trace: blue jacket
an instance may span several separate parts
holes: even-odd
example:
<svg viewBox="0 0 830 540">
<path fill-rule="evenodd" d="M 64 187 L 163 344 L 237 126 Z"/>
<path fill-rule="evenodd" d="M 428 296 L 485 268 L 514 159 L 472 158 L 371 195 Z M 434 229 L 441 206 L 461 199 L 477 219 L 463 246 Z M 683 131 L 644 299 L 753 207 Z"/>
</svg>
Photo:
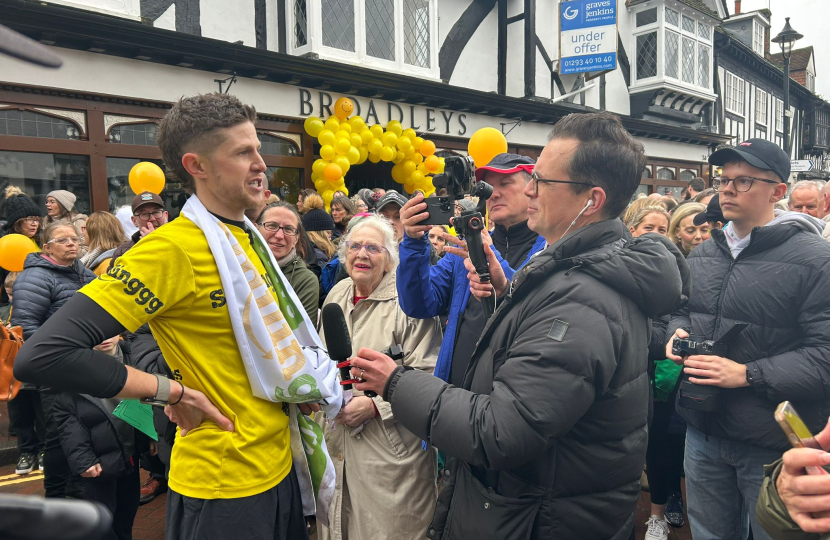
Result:
<svg viewBox="0 0 830 540">
<path fill-rule="evenodd" d="M 448 253 L 434 266 L 429 265 L 430 244 L 425 234 L 423 239 L 414 239 L 405 235 L 399 247 L 400 263 L 397 272 L 397 285 L 400 307 L 407 316 L 420 319 L 430 318 L 448 313 L 448 321 L 443 342 L 437 360 L 434 375 L 445 381 L 449 380 L 458 322 L 461 314 L 465 311 L 470 295 L 468 273 L 462 258 Z M 545 240 L 540 235 L 520 267 L 525 265 L 531 257 L 545 247 Z M 512 279 L 513 275 L 517 269 L 511 269 L 495 248 L 494 251 L 508 280 Z"/>
</svg>

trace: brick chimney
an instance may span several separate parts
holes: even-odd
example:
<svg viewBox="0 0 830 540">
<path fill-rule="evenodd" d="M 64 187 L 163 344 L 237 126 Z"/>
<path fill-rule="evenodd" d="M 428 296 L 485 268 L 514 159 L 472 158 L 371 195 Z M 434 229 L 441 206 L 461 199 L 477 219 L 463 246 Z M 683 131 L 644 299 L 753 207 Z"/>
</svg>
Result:
<svg viewBox="0 0 830 540">
<path fill-rule="evenodd" d="M 737 15 L 741 13 L 741 0 L 735 0 L 735 13 L 733 14 Z"/>
</svg>

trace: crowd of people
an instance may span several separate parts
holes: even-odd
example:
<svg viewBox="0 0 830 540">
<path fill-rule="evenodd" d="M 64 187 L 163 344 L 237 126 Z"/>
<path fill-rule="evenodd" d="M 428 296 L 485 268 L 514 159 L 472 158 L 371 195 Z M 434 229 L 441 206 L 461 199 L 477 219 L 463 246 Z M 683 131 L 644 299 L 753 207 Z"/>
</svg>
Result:
<svg viewBox="0 0 830 540">
<path fill-rule="evenodd" d="M 499 154 L 474 174 L 494 189 L 486 204 L 487 230 L 482 233 L 490 279 L 482 281 L 452 224 L 428 225 L 425 194 L 363 189 L 351 197 L 339 191 L 327 207 L 319 193 L 306 188 L 290 203 L 270 193 L 255 131 L 256 112 L 226 93 L 183 98 L 161 122 L 158 140 L 167 167 L 194 195 L 174 221 L 157 193 L 137 193 L 126 224 L 108 212 L 74 214 L 75 195 L 62 189 L 48 194 L 45 209 L 14 186 L 4 193 L 5 232 L 26 235 L 39 245 L 19 273 L 4 273 L 0 320 L 22 328 L 26 342 L 14 369 L 24 385 L 8 407 L 20 454 L 16 474 L 43 468 L 46 497 L 96 500 L 114 515 L 111 538 L 129 539 L 138 506 L 167 491 L 167 538 L 303 538 L 316 527 L 318 539 L 632 538 L 641 483 L 651 491 L 646 540 L 664 540 L 688 518 L 694 540 L 799 538 L 830 529 L 830 522 L 811 513 L 830 508 L 821 497 L 830 487 L 804 475 L 806 466 L 830 463 L 823 451 L 786 451 L 790 444 L 772 419 L 776 404 L 789 399 L 825 449 L 830 449 L 830 430 L 821 431 L 830 412 L 830 309 L 823 300 L 830 287 L 830 186 L 807 180 L 789 188 L 790 160 L 777 146 L 757 138 L 714 152 L 708 162 L 722 170 L 709 187 L 696 177 L 678 200 L 667 194 L 634 197 L 645 163 L 644 150 L 609 113 L 571 115 L 557 123 L 538 161 L 516 154 Z M 355 358 L 346 362 L 356 385 L 341 396 L 334 363 L 315 365 L 319 375 L 306 400 L 269 400 L 257 395 L 238 327 L 250 336 L 251 305 L 266 309 L 259 291 L 279 301 L 263 313 L 264 329 L 288 320 L 287 330 L 269 330 L 273 343 L 245 342 L 282 366 L 313 364 L 318 348 L 301 342 L 288 353 L 283 345 L 309 321 L 323 345 L 332 338 L 320 324 L 319 310 L 333 303 L 342 309 Z M 303 471 L 298 469 L 289 401 L 318 424 L 335 474 L 326 508 L 309 506 Z M 674 354 L 674 338 L 718 339 L 738 322 L 749 325 L 729 344 L 728 356 Z M 121 398 L 153 402 L 157 442 L 112 413 Z M 717 409 L 700 411 L 684 402 L 683 383 L 721 388 Z M 224 278 L 232 261 L 239 261 L 251 286 Z M 456 200 L 456 215 L 476 209 L 477 199 Z M 480 300 L 495 295 L 497 310 L 489 319 Z M 140 486 L 139 466 L 151 473 Z M 218 253 L 226 241 L 233 258 Z"/>
</svg>

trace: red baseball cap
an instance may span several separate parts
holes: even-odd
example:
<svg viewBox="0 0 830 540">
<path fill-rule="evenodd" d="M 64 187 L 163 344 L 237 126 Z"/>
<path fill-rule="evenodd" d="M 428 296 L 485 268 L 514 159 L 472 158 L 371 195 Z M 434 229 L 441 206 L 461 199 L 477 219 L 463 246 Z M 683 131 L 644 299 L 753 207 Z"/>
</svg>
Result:
<svg viewBox="0 0 830 540">
<path fill-rule="evenodd" d="M 491 171 L 503 174 L 511 174 L 521 171 L 532 173 L 535 166 L 535 161 L 530 157 L 509 153 L 504 153 L 496 155 L 486 166 L 476 168 L 475 173 L 476 179 L 481 181 L 486 171 Z"/>
</svg>

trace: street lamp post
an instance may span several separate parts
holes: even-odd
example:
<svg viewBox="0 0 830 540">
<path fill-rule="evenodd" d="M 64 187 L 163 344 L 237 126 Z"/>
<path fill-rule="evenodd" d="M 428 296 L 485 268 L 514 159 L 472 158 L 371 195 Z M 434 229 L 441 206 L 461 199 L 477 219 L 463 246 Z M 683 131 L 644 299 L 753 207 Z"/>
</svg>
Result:
<svg viewBox="0 0 830 540">
<path fill-rule="evenodd" d="M 780 44 L 784 65 L 784 86 L 783 91 L 784 97 L 783 101 L 784 141 L 784 149 L 788 156 L 791 156 L 790 143 L 789 90 L 790 68 L 790 59 L 795 41 L 804 37 L 796 31 L 790 26 L 789 17 L 785 17 L 785 26 L 781 32 L 774 38 L 770 41 Z"/>
</svg>

